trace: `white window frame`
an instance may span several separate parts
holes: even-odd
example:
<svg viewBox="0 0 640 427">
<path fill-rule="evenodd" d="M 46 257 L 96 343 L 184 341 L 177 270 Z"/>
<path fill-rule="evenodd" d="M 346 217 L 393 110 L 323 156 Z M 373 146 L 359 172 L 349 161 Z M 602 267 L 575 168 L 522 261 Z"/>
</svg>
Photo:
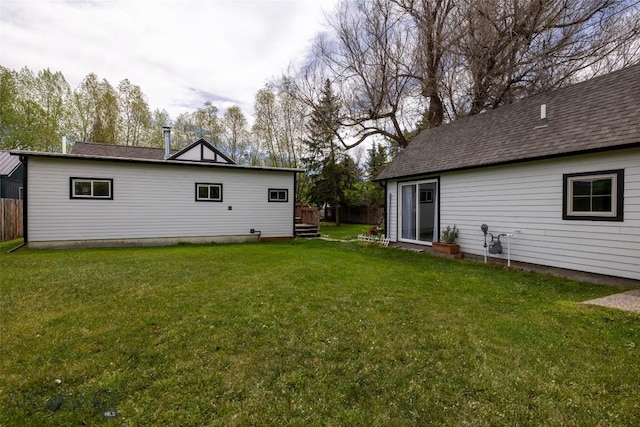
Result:
<svg viewBox="0 0 640 427">
<path fill-rule="evenodd" d="M 624 175 L 622 170 L 617 170 L 613 171 L 605 171 L 589 173 L 565 174 L 564 177 L 565 197 L 563 209 L 563 218 L 566 220 L 592 220 L 615 221 L 622 221 L 622 204 L 623 190 Z M 594 181 L 597 180 L 611 180 L 611 210 L 607 211 L 576 211 L 574 208 L 574 183 L 582 181 Z M 589 198 L 593 198 L 592 194 Z"/>
<path fill-rule="evenodd" d="M 195 200 L 198 202 L 223 202 L 223 184 L 219 183 L 196 183 L 195 188 Z M 200 197 L 200 188 L 207 188 L 208 197 Z M 211 188 L 218 188 L 218 197 L 211 197 Z"/>
<path fill-rule="evenodd" d="M 269 188 L 268 191 L 268 202 L 279 202 L 284 203 L 288 202 L 288 189 L 278 188 Z M 272 192 L 276 192 L 276 197 L 272 197 Z M 284 198 L 281 198 L 280 195 L 284 195 Z"/>
<path fill-rule="evenodd" d="M 431 246 L 433 241 L 437 241 L 439 234 L 439 204 L 438 200 L 439 196 L 439 178 L 427 178 L 419 180 L 403 182 L 398 183 L 397 207 L 398 211 L 397 240 L 401 242 L 405 242 L 427 246 Z M 418 213 L 419 210 L 422 204 L 426 210 L 426 204 L 433 204 L 434 218 L 433 216 L 434 233 L 431 241 L 407 238 L 402 237 L 403 233 L 403 223 L 404 219 L 403 210 L 403 188 L 406 186 L 416 186 L 414 196 L 416 199 L 415 226 L 416 230 L 420 230 L 421 225 Z M 431 201 L 427 202 L 420 202 L 420 184 L 435 184 L 436 188 L 434 195 L 432 191 Z M 429 200 L 428 197 L 424 200 Z M 416 231 L 416 238 L 418 233 Z"/>
<path fill-rule="evenodd" d="M 88 199 L 109 200 L 113 200 L 113 179 L 109 178 L 92 178 L 70 177 L 70 199 Z M 76 183 L 80 182 L 86 182 L 90 184 L 91 194 L 76 194 Z M 95 183 L 108 183 L 109 195 L 95 195 Z"/>
</svg>

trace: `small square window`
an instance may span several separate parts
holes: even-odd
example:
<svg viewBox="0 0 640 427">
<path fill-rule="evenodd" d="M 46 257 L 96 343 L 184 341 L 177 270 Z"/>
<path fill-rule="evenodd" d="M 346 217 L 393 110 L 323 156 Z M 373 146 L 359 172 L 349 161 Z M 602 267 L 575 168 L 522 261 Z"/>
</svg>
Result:
<svg viewBox="0 0 640 427">
<path fill-rule="evenodd" d="M 196 183 L 196 201 L 203 201 L 222 202 L 222 184 L 216 183 Z"/>
<path fill-rule="evenodd" d="M 209 187 L 207 186 L 202 185 L 198 187 L 198 199 L 208 199 L 209 197 Z"/>
<path fill-rule="evenodd" d="M 110 183 L 106 181 L 94 181 L 93 184 L 93 195 L 96 197 L 109 197 L 110 193 Z"/>
<path fill-rule="evenodd" d="M 564 197 L 563 208 L 563 219 L 568 220 L 618 221 L 623 221 L 624 170 L 620 170 L 596 172 L 564 175 L 563 190 Z"/>
<path fill-rule="evenodd" d="M 268 192 L 268 201 L 271 202 L 288 202 L 288 189 L 269 189 Z"/>
<path fill-rule="evenodd" d="M 89 178 L 70 178 L 70 185 L 71 189 L 70 194 L 70 198 L 75 199 L 105 199 L 112 200 L 113 198 L 112 192 L 113 180 L 111 179 Z"/>
<path fill-rule="evenodd" d="M 214 185 L 213 186 L 209 186 L 209 198 L 213 200 L 220 200 L 221 198 L 220 190 L 220 186 Z"/>
</svg>

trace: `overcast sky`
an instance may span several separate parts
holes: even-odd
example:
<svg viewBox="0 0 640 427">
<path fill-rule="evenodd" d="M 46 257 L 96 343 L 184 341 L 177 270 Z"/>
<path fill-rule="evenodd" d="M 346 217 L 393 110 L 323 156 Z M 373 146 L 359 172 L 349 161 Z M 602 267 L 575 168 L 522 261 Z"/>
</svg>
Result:
<svg viewBox="0 0 640 427">
<path fill-rule="evenodd" d="M 268 80 L 281 74 L 291 61 L 300 60 L 306 52 L 315 34 L 326 29 L 324 15 L 333 9 L 338 0 L 0 0 L 0 65 L 17 70 L 25 66 L 36 72 L 45 68 L 63 73 L 73 90 L 86 75 L 94 71 L 100 79 L 105 78 L 115 87 L 126 77 L 147 95 L 150 109 L 166 109 L 174 119 L 181 112 L 194 110 L 209 100 L 222 109 L 234 104 L 240 105 L 247 115 L 251 113 L 254 95 Z"/>
</svg>

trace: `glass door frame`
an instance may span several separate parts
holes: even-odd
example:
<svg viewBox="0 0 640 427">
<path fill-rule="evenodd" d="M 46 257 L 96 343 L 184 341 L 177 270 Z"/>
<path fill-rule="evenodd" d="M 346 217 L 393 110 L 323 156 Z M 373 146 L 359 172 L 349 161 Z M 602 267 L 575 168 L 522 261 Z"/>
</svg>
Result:
<svg viewBox="0 0 640 427">
<path fill-rule="evenodd" d="M 397 205 L 397 241 L 422 245 L 431 246 L 433 242 L 419 240 L 420 228 L 420 184 L 435 184 L 435 193 L 433 201 L 434 216 L 433 233 L 432 241 L 436 241 L 439 237 L 439 223 L 440 191 L 439 178 L 427 178 L 408 181 L 398 182 L 398 187 L 397 192 L 398 196 Z M 414 194 L 416 206 L 415 213 L 415 225 L 416 233 L 415 239 L 402 238 L 403 222 L 403 188 L 407 186 L 415 186 L 415 190 Z"/>
</svg>

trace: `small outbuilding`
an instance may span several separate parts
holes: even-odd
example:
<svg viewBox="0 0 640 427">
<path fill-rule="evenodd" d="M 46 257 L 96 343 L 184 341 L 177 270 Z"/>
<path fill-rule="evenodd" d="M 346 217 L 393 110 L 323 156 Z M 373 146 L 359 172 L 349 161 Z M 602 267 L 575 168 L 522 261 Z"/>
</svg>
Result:
<svg viewBox="0 0 640 427">
<path fill-rule="evenodd" d="M 11 155 L 9 151 L 0 151 L 0 199 L 23 199 L 23 166 L 18 156 Z"/>
<path fill-rule="evenodd" d="M 70 154 L 20 151 L 12 152 L 20 157 L 25 168 L 24 199 L 24 238 L 29 247 L 48 247 L 154 245 L 188 242 L 235 242 L 293 238 L 295 194 L 297 169 L 239 166 L 203 138 L 177 152 L 171 151 L 167 130 L 164 149 L 78 142 Z"/>
<path fill-rule="evenodd" d="M 455 224 L 459 229 L 459 244 L 463 253 L 473 256 L 495 258 L 576 271 L 640 280 L 640 64 L 615 72 L 421 132 L 377 178 L 386 184 L 386 229 L 391 241 L 430 246 L 439 239 L 442 228 Z M 488 246 L 491 250 L 491 236 L 501 238 L 502 251 L 487 251 L 482 224 L 488 225 Z"/>
</svg>

